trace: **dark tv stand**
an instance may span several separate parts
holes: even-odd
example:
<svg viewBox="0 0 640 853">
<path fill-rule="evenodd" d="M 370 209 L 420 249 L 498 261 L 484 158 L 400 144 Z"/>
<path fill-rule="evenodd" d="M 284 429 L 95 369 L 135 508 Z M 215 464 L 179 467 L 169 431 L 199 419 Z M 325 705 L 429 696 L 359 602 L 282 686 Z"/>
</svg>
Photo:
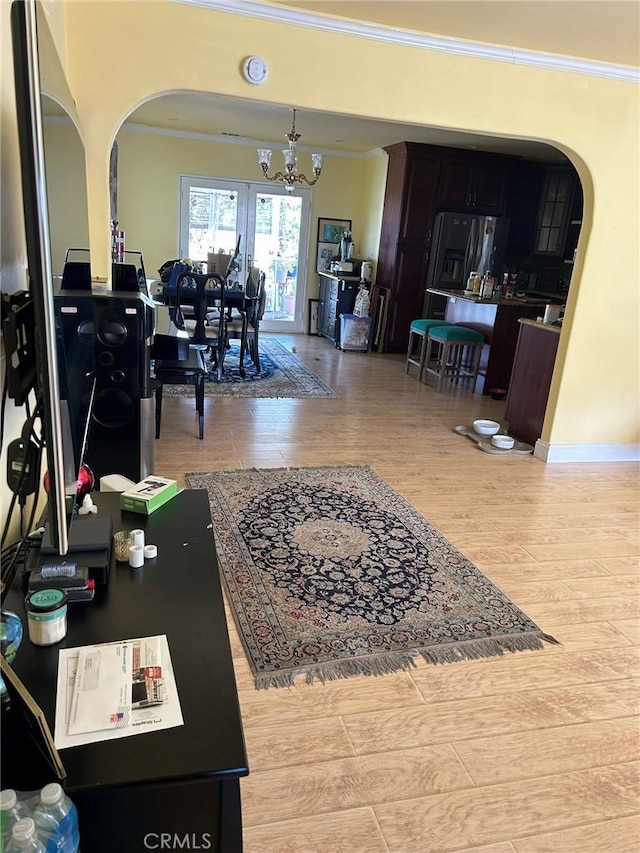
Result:
<svg viewBox="0 0 640 853">
<path fill-rule="evenodd" d="M 135 570 L 112 560 L 110 581 L 90 604 L 69 605 L 68 636 L 56 647 L 36 647 L 25 637 L 14 662 L 14 669 L 45 714 L 53 732 L 58 649 L 166 633 L 185 722 L 181 727 L 62 750 L 60 755 L 68 776 L 64 786 L 78 807 L 83 853 L 145 852 L 159 842 L 160 833 L 170 833 L 182 846 L 187 835 L 192 849 L 208 849 L 222 853 L 242 853 L 240 777 L 249 774 L 207 498 L 203 490 L 185 490 L 149 517 L 119 511 L 119 495 L 108 493 L 93 496 L 101 512 L 112 516 L 114 530 L 144 528 L 147 542 L 158 545 L 158 558 Z M 24 617 L 24 607 L 17 583 L 8 595 L 5 606 Z M 10 774 L 4 773 L 3 786 L 11 786 Z"/>
</svg>

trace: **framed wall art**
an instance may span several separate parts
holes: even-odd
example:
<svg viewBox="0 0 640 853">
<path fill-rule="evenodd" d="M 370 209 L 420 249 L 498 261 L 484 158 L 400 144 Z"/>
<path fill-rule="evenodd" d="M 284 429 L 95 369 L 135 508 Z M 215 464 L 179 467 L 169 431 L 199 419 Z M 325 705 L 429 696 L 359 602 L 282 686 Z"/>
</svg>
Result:
<svg viewBox="0 0 640 853">
<path fill-rule="evenodd" d="M 339 247 L 340 241 L 345 231 L 351 231 L 352 221 L 344 219 L 324 218 L 319 218 L 318 223 L 317 246 L 317 260 L 316 267 L 318 272 L 326 272 L 330 270 L 330 261 L 339 254 Z"/>
</svg>

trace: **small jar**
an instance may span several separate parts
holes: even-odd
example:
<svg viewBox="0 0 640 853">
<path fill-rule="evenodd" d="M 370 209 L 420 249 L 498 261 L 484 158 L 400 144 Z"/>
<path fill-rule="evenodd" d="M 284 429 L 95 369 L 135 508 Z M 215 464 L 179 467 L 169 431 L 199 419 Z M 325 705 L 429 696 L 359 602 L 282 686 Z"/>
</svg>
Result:
<svg viewBox="0 0 640 853">
<path fill-rule="evenodd" d="M 26 599 L 26 605 L 28 620 L 29 638 L 35 645 L 45 646 L 54 644 L 66 637 L 67 625 L 67 595 L 64 591 L 57 589 L 42 589 L 29 594 Z"/>
</svg>

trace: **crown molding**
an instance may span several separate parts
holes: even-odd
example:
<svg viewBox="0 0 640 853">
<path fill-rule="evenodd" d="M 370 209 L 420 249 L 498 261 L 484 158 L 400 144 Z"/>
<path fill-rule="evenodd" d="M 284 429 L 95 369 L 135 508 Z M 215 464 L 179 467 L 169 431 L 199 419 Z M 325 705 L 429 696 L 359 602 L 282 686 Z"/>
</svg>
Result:
<svg viewBox="0 0 640 853">
<path fill-rule="evenodd" d="M 117 132 L 128 131 L 168 137 L 181 138 L 212 143 L 241 145 L 256 148 L 272 148 L 280 144 L 244 137 L 219 134 L 209 134 L 193 131 L 156 127 L 133 123 L 125 122 Z M 384 154 L 379 147 L 366 152 L 353 152 L 330 148 L 310 147 L 298 144 L 297 151 L 304 153 L 320 153 L 328 156 L 355 159 L 369 159 Z"/>
<path fill-rule="evenodd" d="M 251 0 L 169 0 L 175 3 L 209 8 L 224 12 L 303 27 L 348 35 L 410 47 L 467 57 L 504 62 L 509 64 L 528 66 L 605 78 L 640 84 L 640 69 L 629 66 L 507 47 L 489 45 L 451 38 L 391 29 L 382 26 L 326 17 L 280 6 L 276 7 Z"/>
</svg>

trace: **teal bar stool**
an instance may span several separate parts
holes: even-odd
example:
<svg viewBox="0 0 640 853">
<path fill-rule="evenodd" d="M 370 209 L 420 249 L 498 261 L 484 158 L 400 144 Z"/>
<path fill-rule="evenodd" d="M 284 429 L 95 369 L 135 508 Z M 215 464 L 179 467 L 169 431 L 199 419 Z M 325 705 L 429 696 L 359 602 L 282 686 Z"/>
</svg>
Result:
<svg viewBox="0 0 640 853">
<path fill-rule="evenodd" d="M 485 341 L 484 336 L 478 331 L 460 325 L 447 325 L 431 328 L 427 335 L 427 348 L 425 356 L 425 372 L 433 374 L 437 377 L 437 391 L 442 392 L 446 380 L 453 382 L 457 385 L 460 379 L 471 379 L 471 390 L 475 390 L 482 352 Z M 433 343 L 438 347 L 435 367 L 429 367 Z"/>
<path fill-rule="evenodd" d="M 406 365 L 406 373 L 409 373 L 410 365 L 417 365 L 419 369 L 418 377 L 421 382 L 424 371 L 428 332 L 434 327 L 450 325 L 446 321 L 433 319 L 419 319 L 412 322 L 410 328 Z M 418 353 L 417 340 L 421 341 Z"/>
</svg>

